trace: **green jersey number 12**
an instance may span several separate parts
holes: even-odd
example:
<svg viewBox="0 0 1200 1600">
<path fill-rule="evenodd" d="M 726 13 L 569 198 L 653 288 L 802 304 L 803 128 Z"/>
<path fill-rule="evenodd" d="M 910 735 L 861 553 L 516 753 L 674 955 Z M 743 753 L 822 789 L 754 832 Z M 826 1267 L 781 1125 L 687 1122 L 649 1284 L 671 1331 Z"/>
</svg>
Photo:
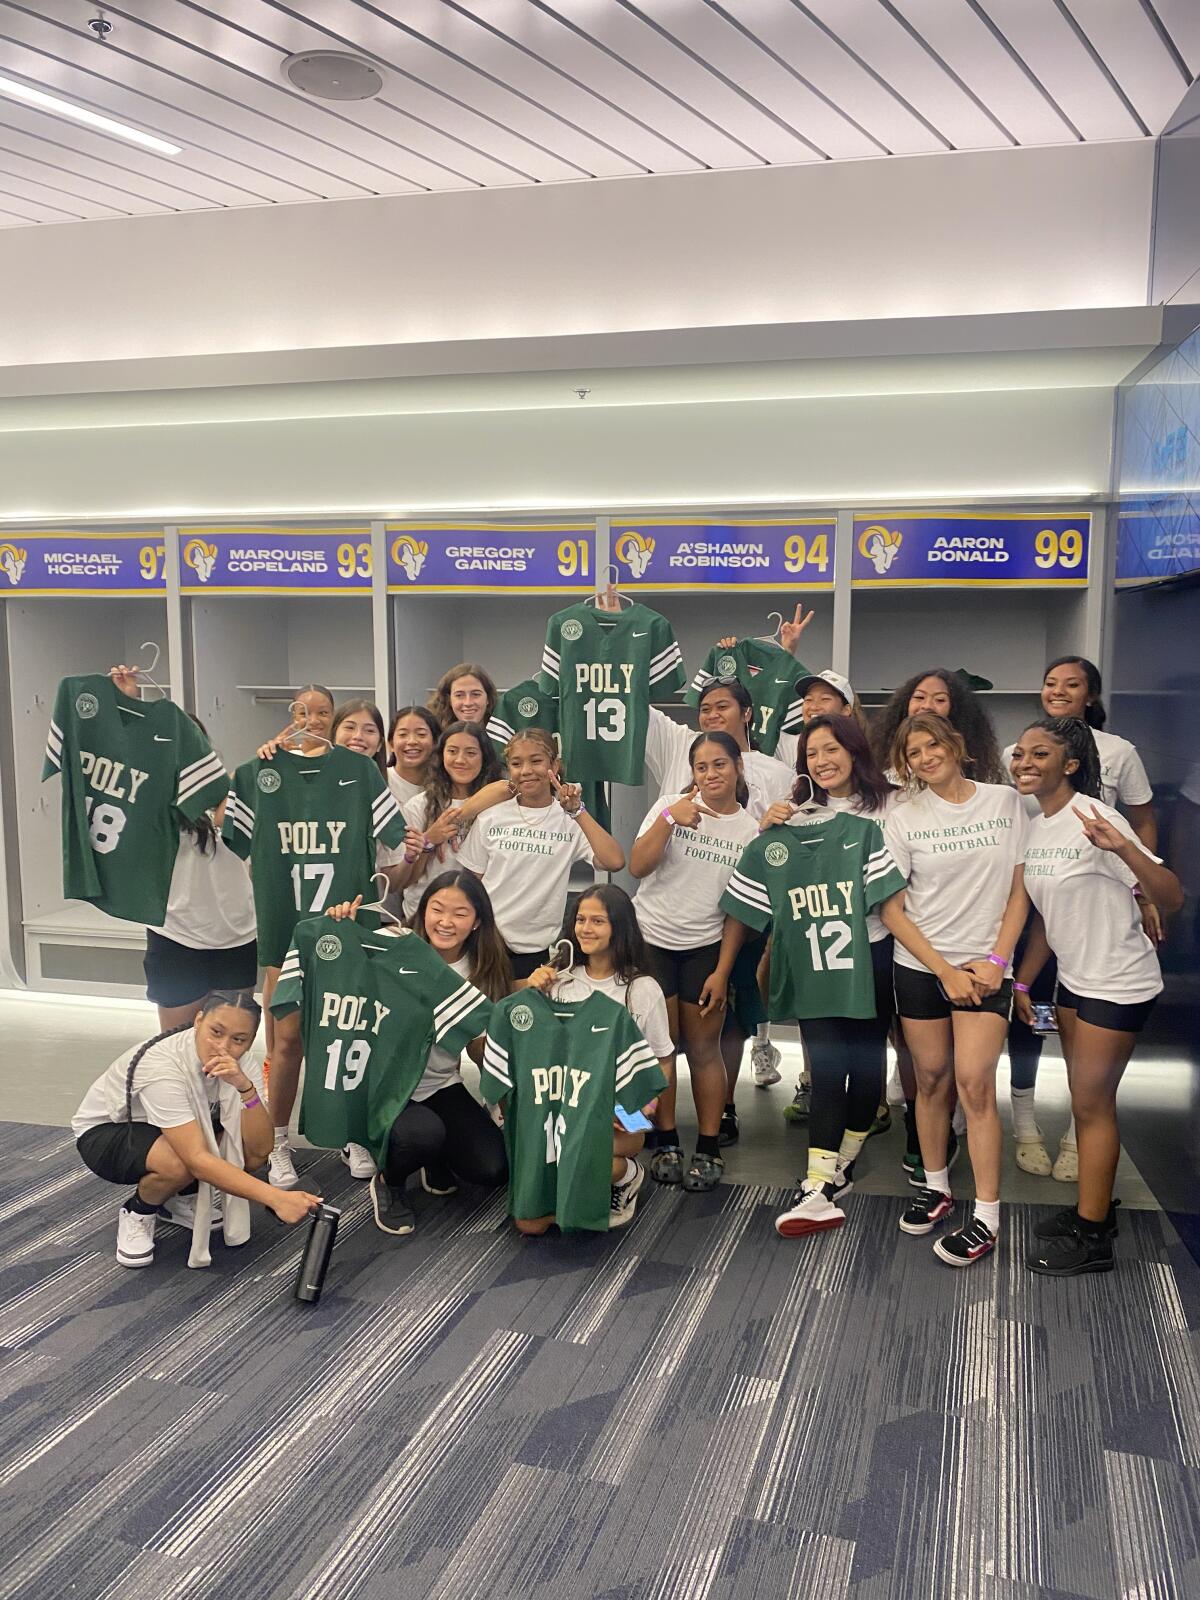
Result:
<svg viewBox="0 0 1200 1600">
<path fill-rule="evenodd" d="M 852 969 L 854 965 L 853 959 L 845 957 L 841 954 L 852 941 L 852 930 L 844 920 L 833 920 L 809 925 L 806 934 L 810 947 L 813 970 L 817 972 Z M 825 936 L 826 944 L 823 953 L 819 941 L 820 936 Z"/>
</svg>

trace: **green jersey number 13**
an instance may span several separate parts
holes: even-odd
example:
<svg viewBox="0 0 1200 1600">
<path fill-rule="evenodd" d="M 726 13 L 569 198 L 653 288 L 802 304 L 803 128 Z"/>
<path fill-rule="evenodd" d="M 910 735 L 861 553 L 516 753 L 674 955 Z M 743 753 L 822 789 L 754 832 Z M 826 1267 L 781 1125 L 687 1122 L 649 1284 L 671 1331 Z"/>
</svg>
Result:
<svg viewBox="0 0 1200 1600">
<path fill-rule="evenodd" d="M 625 738 L 627 717 L 626 706 L 622 700 L 612 697 L 597 700 L 594 696 L 583 703 L 586 734 L 588 741 L 594 741 L 598 738 L 610 742 L 619 742 Z"/>
</svg>

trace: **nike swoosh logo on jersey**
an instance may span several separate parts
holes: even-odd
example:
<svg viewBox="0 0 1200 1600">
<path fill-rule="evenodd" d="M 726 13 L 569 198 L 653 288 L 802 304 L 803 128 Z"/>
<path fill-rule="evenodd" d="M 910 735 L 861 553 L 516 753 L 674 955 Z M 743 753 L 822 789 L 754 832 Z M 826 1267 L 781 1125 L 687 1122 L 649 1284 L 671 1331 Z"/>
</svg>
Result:
<svg viewBox="0 0 1200 1600">
<path fill-rule="evenodd" d="M 850 850 L 855 848 L 855 842 L 843 844 L 843 850 Z"/>
<path fill-rule="evenodd" d="M 640 632 L 634 632 L 632 635 L 633 638 L 639 638 L 648 636 L 648 630 Z"/>
<path fill-rule="evenodd" d="M 395 969 L 395 975 L 416 975 L 417 969 Z"/>
<path fill-rule="evenodd" d="M 170 736 L 153 735 L 154 742 L 172 742 Z"/>
<path fill-rule="evenodd" d="M 792 681 L 789 679 L 775 679 L 774 681 L 776 685 L 784 685 Z"/>
<path fill-rule="evenodd" d="M 608 1027 L 599 1027 L 592 1025 L 591 1029 L 592 1033 L 598 1033 L 606 1031 L 610 1031 Z"/>
<path fill-rule="evenodd" d="M 356 780 L 339 780 L 339 786 L 346 786 L 354 784 L 358 781 Z"/>
</svg>

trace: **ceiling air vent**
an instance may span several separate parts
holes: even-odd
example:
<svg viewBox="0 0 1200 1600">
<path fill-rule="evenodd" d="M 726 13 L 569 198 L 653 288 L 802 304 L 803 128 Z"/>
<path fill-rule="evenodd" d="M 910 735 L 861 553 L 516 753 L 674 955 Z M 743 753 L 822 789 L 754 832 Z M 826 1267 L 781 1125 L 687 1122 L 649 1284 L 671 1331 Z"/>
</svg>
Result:
<svg viewBox="0 0 1200 1600">
<path fill-rule="evenodd" d="M 333 101 L 360 101 L 377 97 L 383 86 L 383 77 L 375 66 L 363 58 L 347 52 L 327 50 L 315 50 L 290 54 L 282 63 L 282 75 L 296 88 L 310 97 Z"/>
</svg>

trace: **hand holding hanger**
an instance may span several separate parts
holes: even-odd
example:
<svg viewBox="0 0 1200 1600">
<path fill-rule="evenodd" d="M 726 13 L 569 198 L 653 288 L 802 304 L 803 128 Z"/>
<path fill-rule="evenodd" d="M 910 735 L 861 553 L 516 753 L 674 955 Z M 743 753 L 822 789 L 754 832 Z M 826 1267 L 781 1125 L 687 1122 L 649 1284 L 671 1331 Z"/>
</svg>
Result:
<svg viewBox="0 0 1200 1600">
<path fill-rule="evenodd" d="M 135 699 L 142 698 L 142 690 L 138 675 L 138 669 L 123 664 L 110 667 L 108 674 L 118 692 Z"/>
</svg>

